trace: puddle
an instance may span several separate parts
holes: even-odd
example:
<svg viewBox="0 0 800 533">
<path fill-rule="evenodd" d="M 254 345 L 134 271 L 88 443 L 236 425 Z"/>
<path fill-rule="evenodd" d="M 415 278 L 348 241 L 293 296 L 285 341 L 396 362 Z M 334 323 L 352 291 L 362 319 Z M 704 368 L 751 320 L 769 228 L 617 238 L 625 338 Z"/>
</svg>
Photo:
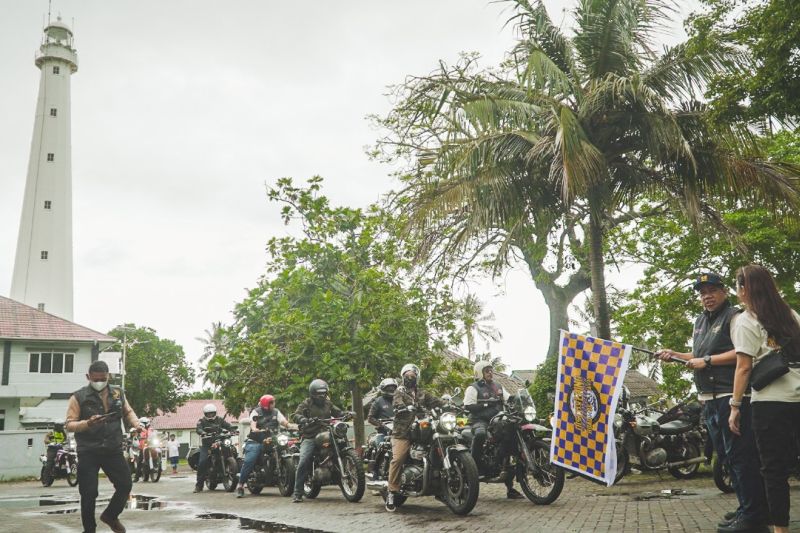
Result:
<svg viewBox="0 0 800 533">
<path fill-rule="evenodd" d="M 80 509 L 78 508 L 70 508 L 66 509 L 62 509 L 50 511 L 45 512 L 44 514 L 52 515 L 57 514 L 67 514 L 76 513 L 80 511 Z"/>
<path fill-rule="evenodd" d="M 197 518 L 215 520 L 239 520 L 239 529 L 261 531 L 272 533 L 325 533 L 321 530 L 317 530 L 302 527 L 290 526 L 285 524 L 267 521 L 251 519 L 228 513 L 208 513 L 197 515 Z"/>
<path fill-rule="evenodd" d="M 129 500 L 126 506 L 127 510 L 145 510 L 145 511 L 161 509 L 167 507 L 167 502 L 161 501 L 154 496 L 133 495 Z M 62 505 L 79 503 L 79 499 L 72 498 L 72 499 L 65 498 L 63 499 L 40 499 L 40 505 Z M 61 509 L 43 512 L 45 514 L 69 514 L 79 512 L 79 507 L 70 507 L 72 508 Z M 98 498 L 97 503 L 99 504 L 108 501 L 108 498 Z M 173 503 L 172 506 L 180 506 Z"/>
<path fill-rule="evenodd" d="M 0 499 L 0 509 L 15 508 L 25 508 L 45 506 L 55 506 L 79 503 L 79 499 L 73 496 L 58 497 L 53 495 L 43 495 L 38 497 L 12 497 Z"/>
<path fill-rule="evenodd" d="M 681 489 L 665 489 L 658 492 L 645 492 L 633 498 L 634 501 L 644 501 L 656 499 L 673 499 L 678 496 L 693 496 L 698 494 Z"/>
</svg>

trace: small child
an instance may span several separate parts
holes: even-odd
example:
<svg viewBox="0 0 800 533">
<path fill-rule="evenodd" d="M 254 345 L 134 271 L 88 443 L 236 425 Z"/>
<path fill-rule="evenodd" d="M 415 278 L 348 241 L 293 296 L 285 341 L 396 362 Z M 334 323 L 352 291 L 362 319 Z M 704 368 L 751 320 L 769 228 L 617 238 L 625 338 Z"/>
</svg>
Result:
<svg viewBox="0 0 800 533">
<path fill-rule="evenodd" d="M 177 474 L 177 469 L 179 458 L 179 443 L 175 439 L 175 434 L 171 434 L 169 440 L 167 444 L 168 452 L 168 457 L 171 463 L 172 467 L 172 474 Z"/>
</svg>

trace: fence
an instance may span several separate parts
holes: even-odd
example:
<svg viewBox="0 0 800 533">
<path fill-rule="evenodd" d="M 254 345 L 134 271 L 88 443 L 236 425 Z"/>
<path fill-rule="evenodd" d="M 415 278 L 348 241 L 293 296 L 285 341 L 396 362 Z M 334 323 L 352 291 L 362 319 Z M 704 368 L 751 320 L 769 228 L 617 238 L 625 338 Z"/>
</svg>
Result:
<svg viewBox="0 0 800 533">
<path fill-rule="evenodd" d="M 0 481 L 26 477 L 38 477 L 41 469 L 40 455 L 45 452 L 44 436 L 49 432 L 46 430 L 9 430 L 0 432 L 0 448 L 3 454 L 3 459 L 0 463 Z"/>
</svg>

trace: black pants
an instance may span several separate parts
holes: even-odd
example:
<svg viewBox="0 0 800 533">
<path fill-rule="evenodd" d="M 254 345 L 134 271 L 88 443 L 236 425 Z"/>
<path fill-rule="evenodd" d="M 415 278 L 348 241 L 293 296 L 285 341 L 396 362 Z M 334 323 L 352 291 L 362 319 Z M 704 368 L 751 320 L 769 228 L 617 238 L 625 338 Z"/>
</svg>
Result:
<svg viewBox="0 0 800 533">
<path fill-rule="evenodd" d="M 752 403 L 753 423 L 758 451 L 761 461 L 761 471 L 765 485 L 770 517 L 769 523 L 776 526 L 788 527 L 790 503 L 788 476 L 797 456 L 796 447 L 796 434 L 800 429 L 800 403 L 788 402 L 757 401 Z"/>
<path fill-rule="evenodd" d="M 479 470 L 483 467 L 482 461 L 483 457 L 483 444 L 485 443 L 487 436 L 487 431 L 488 423 L 481 420 L 479 420 L 472 423 L 471 427 L 473 435 L 473 439 L 471 445 L 471 454 Z"/>
<path fill-rule="evenodd" d="M 81 501 L 81 515 L 84 531 L 90 533 L 96 531 L 95 508 L 96 501 L 98 494 L 98 473 L 101 468 L 116 489 L 106 508 L 102 514 L 112 520 L 117 518 L 122 512 L 127 502 L 132 486 L 129 468 L 121 451 L 93 451 L 82 451 L 78 453 L 78 469 L 77 476 Z"/>
<path fill-rule="evenodd" d="M 55 459 L 58 449 L 60 449 L 60 446 L 48 445 L 46 453 L 46 458 L 47 460 L 46 465 L 48 472 L 53 472 L 53 470 Z"/>
</svg>

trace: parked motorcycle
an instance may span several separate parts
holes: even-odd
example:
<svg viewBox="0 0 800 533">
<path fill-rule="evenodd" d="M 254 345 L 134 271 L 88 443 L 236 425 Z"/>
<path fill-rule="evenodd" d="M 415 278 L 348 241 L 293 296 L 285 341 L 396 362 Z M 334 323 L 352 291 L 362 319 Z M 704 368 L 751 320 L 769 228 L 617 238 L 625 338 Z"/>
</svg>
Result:
<svg viewBox="0 0 800 533">
<path fill-rule="evenodd" d="M 699 469 L 699 464 L 707 460 L 702 453 L 704 445 L 699 419 L 693 420 L 682 418 L 659 424 L 658 418 L 649 412 L 650 408 L 646 407 L 635 410 L 619 406 L 614 424 L 617 453 L 617 471 L 615 483 L 619 482 L 630 470 L 632 462 L 642 471 L 654 471 L 666 469 L 677 479 L 684 479 L 694 477 Z"/>
<path fill-rule="evenodd" d="M 77 454 L 70 449 L 66 449 L 61 445 L 51 445 L 49 445 L 57 448 L 56 453 L 52 467 L 48 468 L 47 461 L 47 454 L 41 454 L 40 459 L 42 463 L 42 468 L 40 474 L 40 479 L 43 486 L 47 487 L 51 486 L 56 479 L 66 478 L 69 485 L 73 487 L 78 484 L 77 471 Z"/>
<path fill-rule="evenodd" d="M 347 502 L 358 502 L 363 496 L 365 488 L 365 476 L 363 464 L 347 438 L 349 425 L 345 422 L 346 418 L 311 419 L 310 422 L 318 422 L 327 428 L 316 435 L 313 461 L 304 484 L 304 493 L 307 498 L 316 498 L 323 485 L 338 485 Z"/>
<path fill-rule="evenodd" d="M 206 480 L 206 486 L 211 490 L 215 490 L 218 484 L 221 483 L 227 492 L 231 492 L 235 489 L 240 468 L 237 450 L 232 440 L 237 433 L 225 431 L 209 434 L 203 438 L 211 440 L 208 459 L 209 462 Z"/>
<path fill-rule="evenodd" d="M 161 440 L 157 433 L 153 432 L 148 438 L 145 447 L 142 451 L 142 456 L 141 475 L 145 481 L 159 482 L 163 469 L 163 457 L 164 455 Z"/>
<path fill-rule="evenodd" d="M 480 473 L 480 481 L 491 483 L 504 483 L 508 476 L 515 476 L 527 498 L 532 502 L 539 505 L 547 505 L 555 501 L 563 491 L 566 471 L 550 462 L 550 436 L 552 432 L 536 419 L 536 411 L 532 400 L 527 390 L 522 388 L 510 398 L 504 409 L 491 419 L 487 428 L 487 437 L 482 448 L 480 462 L 483 467 Z M 472 438 L 472 428 L 466 428 L 460 433 L 467 447 L 471 446 Z"/>
<path fill-rule="evenodd" d="M 299 451 L 295 443 L 291 438 L 289 433 L 279 432 L 274 435 L 268 435 L 265 446 L 246 482 L 249 492 L 253 494 L 260 494 L 264 486 L 276 486 L 282 496 L 290 496 L 293 491 L 296 468 L 299 457 Z"/>
<path fill-rule="evenodd" d="M 450 410 L 435 409 L 428 414 L 423 410 L 416 411 L 421 418 L 413 422 L 410 432 L 411 448 L 408 456 L 402 467 L 400 493 L 394 495 L 394 505 L 400 507 L 409 497 L 434 496 L 445 504 L 454 514 L 465 515 L 471 512 L 477 502 L 479 491 L 479 484 L 477 467 L 467 447 L 460 442 L 461 437 L 457 432 L 457 418 L 455 413 Z M 379 480 L 368 482 L 369 489 L 379 490 L 385 501 L 388 494 L 388 471 L 392 456 L 390 445 L 383 455 L 379 464 Z"/>
</svg>

